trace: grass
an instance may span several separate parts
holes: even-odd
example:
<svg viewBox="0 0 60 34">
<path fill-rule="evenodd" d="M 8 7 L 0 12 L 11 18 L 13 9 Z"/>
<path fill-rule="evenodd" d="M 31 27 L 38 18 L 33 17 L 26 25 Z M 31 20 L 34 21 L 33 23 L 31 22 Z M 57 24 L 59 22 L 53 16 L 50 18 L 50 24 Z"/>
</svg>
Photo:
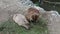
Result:
<svg viewBox="0 0 60 34">
<path fill-rule="evenodd" d="M 40 18 L 39 22 L 38 20 L 37 23 L 34 25 L 35 24 L 31 23 L 32 28 L 30 30 L 26 30 L 26 29 L 18 25 L 14 22 L 12 21 L 8 21 L 4 22 L 1 24 L 0 25 L 0 33 L 3 34 L 48 34 L 47 22 L 43 19 Z"/>
</svg>

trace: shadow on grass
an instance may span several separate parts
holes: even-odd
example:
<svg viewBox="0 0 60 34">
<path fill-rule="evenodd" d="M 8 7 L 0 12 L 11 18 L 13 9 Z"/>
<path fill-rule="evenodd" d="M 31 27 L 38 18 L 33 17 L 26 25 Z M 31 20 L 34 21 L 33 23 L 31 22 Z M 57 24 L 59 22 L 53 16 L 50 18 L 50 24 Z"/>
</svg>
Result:
<svg viewBox="0 0 60 34">
<path fill-rule="evenodd" d="M 44 19 L 40 18 L 38 22 L 37 20 L 37 23 L 35 25 L 32 23 L 31 22 L 31 26 L 33 26 L 30 30 L 26 30 L 26 29 L 22 27 L 17 25 L 17 24 L 12 21 L 7 21 L 3 23 L 2 23 L 0 27 L 5 27 L 2 29 L 0 29 L 0 33 L 3 34 L 48 34 L 48 30 L 46 21 Z"/>
</svg>

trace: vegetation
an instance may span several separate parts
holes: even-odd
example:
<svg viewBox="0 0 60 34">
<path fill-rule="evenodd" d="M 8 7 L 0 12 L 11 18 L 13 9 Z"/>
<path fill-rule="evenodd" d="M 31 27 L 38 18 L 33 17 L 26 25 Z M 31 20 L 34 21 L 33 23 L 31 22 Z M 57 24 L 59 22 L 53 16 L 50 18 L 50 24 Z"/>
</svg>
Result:
<svg viewBox="0 0 60 34">
<path fill-rule="evenodd" d="M 18 25 L 13 21 L 9 21 L 11 20 L 5 22 L 1 24 L 0 29 L 0 33 L 5 34 L 48 34 L 47 23 L 44 19 L 40 18 L 40 20 L 36 22 L 36 24 L 31 23 L 32 28 L 30 30 L 26 30 L 26 29 Z M 2 30 L 2 28 L 3 28 L 3 29 Z"/>
<path fill-rule="evenodd" d="M 44 8 L 44 9 L 49 11 L 50 10 L 55 10 L 59 12 L 60 14 L 60 4 L 55 4 L 49 3 L 45 3 L 41 5 L 39 5 L 39 2 L 37 2 L 33 3 L 37 6 L 39 6 L 43 8 Z M 49 0 L 47 1 L 56 2 L 60 2 L 60 0 Z"/>
</svg>

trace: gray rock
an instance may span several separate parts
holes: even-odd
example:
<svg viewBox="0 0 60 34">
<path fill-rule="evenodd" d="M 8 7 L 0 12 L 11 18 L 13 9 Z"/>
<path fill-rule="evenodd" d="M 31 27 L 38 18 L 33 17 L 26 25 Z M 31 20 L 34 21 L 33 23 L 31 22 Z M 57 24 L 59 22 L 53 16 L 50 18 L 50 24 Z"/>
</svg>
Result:
<svg viewBox="0 0 60 34">
<path fill-rule="evenodd" d="M 16 13 L 26 14 L 25 13 L 27 8 L 28 8 L 32 5 L 34 4 L 29 0 L 0 0 L 0 22 L 3 22 L 8 20 L 10 16 Z"/>
<path fill-rule="evenodd" d="M 56 11 L 47 11 L 49 12 L 45 12 L 43 15 L 44 18 L 48 20 L 48 29 L 50 33 L 51 34 L 60 34 L 60 16 L 58 12 Z"/>
</svg>

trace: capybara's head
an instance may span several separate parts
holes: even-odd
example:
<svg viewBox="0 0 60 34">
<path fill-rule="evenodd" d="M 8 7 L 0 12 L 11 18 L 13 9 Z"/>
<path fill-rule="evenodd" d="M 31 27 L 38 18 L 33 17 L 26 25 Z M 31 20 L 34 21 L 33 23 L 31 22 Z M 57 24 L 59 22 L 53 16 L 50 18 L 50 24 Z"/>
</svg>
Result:
<svg viewBox="0 0 60 34">
<path fill-rule="evenodd" d="M 27 16 L 26 16 L 28 20 L 32 21 L 36 21 L 38 19 L 39 15 L 40 14 L 38 9 L 34 8 L 32 8 L 32 7 L 28 9 Z"/>
</svg>

